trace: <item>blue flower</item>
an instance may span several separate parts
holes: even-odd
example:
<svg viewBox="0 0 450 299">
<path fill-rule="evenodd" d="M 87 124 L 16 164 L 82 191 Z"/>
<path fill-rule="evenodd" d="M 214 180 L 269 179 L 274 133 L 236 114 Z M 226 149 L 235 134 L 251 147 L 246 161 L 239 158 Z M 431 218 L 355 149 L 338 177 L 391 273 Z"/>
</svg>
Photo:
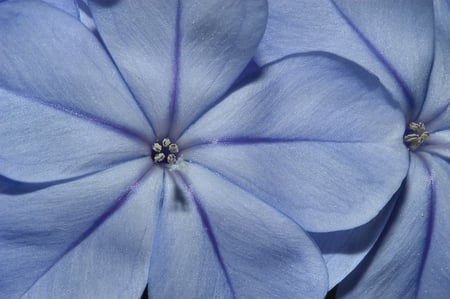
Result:
<svg viewBox="0 0 450 299">
<path fill-rule="evenodd" d="M 344 247 L 331 249 L 335 236 L 327 242 L 326 255 L 331 278 L 336 283 L 350 272 L 371 246 L 389 216 L 389 220 L 377 245 L 360 267 L 338 287 L 338 297 L 363 298 L 448 298 L 450 294 L 450 258 L 448 249 L 450 245 L 449 197 L 450 191 L 450 67 L 450 3 L 444 0 L 426 1 L 417 0 L 406 3 L 398 1 L 324 1 L 319 4 L 306 1 L 272 1 L 267 32 L 259 51 L 259 60 L 268 61 L 296 52 L 318 50 L 331 52 L 355 61 L 377 75 L 401 106 L 407 122 L 404 135 L 397 135 L 398 140 L 403 138 L 409 150 L 409 169 L 404 188 L 380 216 L 366 226 L 338 235 L 345 236 L 347 244 L 337 244 Z M 364 241 L 367 246 L 358 246 L 359 236 L 375 236 L 369 241 Z M 319 238 L 325 243 L 326 235 Z"/>
<path fill-rule="evenodd" d="M 99 1 L 89 3 L 103 43 L 75 19 L 38 1 L 3 2 L 0 6 L 0 191 L 0 297 L 67 298 L 131 298 L 140 296 L 147 282 L 150 298 L 248 298 L 322 298 L 328 285 L 325 265 L 318 249 L 303 229 L 320 232 L 349 228 L 365 223 L 374 217 L 398 188 L 407 170 L 407 150 L 397 138 L 405 126 L 402 114 L 376 78 L 349 61 L 322 53 L 296 55 L 265 66 L 257 79 L 237 87 L 233 84 L 253 55 L 265 28 L 267 9 L 264 0 L 153 1 L 143 0 Z"/>
</svg>

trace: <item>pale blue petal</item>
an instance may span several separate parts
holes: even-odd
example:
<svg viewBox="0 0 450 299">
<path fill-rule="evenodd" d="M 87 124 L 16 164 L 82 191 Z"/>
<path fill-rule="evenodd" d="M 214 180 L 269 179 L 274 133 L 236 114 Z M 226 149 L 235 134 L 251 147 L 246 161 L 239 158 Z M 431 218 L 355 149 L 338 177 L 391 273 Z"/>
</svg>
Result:
<svg viewBox="0 0 450 299">
<path fill-rule="evenodd" d="M 418 148 L 417 152 L 423 152 L 432 153 L 450 161 L 450 123 L 449 121 L 448 126 L 445 130 L 432 132 L 425 142 L 422 146 Z"/>
<path fill-rule="evenodd" d="M 449 199 L 450 189 L 450 167 L 449 162 L 442 159 L 429 156 L 426 156 L 430 171 L 430 175 L 432 180 L 432 194 L 430 200 L 433 207 L 428 218 L 427 245 L 429 247 L 424 250 L 428 254 L 422 269 L 421 279 L 418 283 L 419 287 L 418 298 L 450 298 L 450 290 L 448 286 L 450 285 L 450 253 L 448 249 L 450 248 L 450 222 L 449 218 L 450 212 L 450 203 Z"/>
<path fill-rule="evenodd" d="M 173 181 L 168 181 L 158 233 L 150 266 L 149 298 L 323 298 L 327 288 L 327 277 L 325 265 L 316 246 L 298 225 L 225 177 L 197 165 L 190 165 L 175 174 L 180 187 L 177 191 Z"/>
<path fill-rule="evenodd" d="M 82 23 L 88 28 L 95 33 L 96 29 L 95 24 L 90 10 L 87 3 L 87 0 L 76 0 L 78 5 L 79 11 L 79 18 Z"/>
<path fill-rule="evenodd" d="M 131 131 L 148 139 L 154 138 L 150 128 L 143 114 L 134 101 L 120 75 L 97 38 L 84 26 L 80 22 L 69 16 L 38 1 L 16 1 L 2 3 L 0 10 L 0 89 L 27 97 L 34 97 L 74 114 L 86 114 L 100 122 L 104 122 L 114 124 L 126 131 Z"/>
<path fill-rule="evenodd" d="M 108 125 L 86 115 L 72 112 L 48 102 L 32 97 L 26 97 L 5 91 L 0 88 L 0 137 L 0 174 L 19 181 L 28 182 L 44 182 L 67 179 L 95 172 L 132 159 L 150 155 L 149 146 L 142 140 L 131 135 L 126 135 L 117 127 Z"/>
<path fill-rule="evenodd" d="M 182 0 L 157 1 L 153 0 L 124 0 L 120 1 L 92 0 L 90 6 L 98 29 L 110 52 L 136 96 L 154 125 L 160 138 L 167 136 L 175 137 L 189 122 L 211 103 L 219 98 L 230 86 L 250 60 L 265 28 L 267 11 L 266 0 L 210 0 L 206 1 Z"/>
<path fill-rule="evenodd" d="M 382 211 L 378 216 L 365 225 L 349 230 L 325 233 L 311 233 L 311 236 L 318 245 L 322 253 L 328 269 L 329 277 L 329 289 L 333 288 L 347 276 L 350 272 L 354 270 L 372 248 L 380 235 L 391 214 L 392 210 L 397 198 L 397 194 Z"/>
<path fill-rule="evenodd" d="M 76 0 L 42 0 L 45 2 L 64 11 L 73 16 L 79 19 L 78 1 Z"/>
<path fill-rule="evenodd" d="M 403 197 L 399 200 L 388 224 L 373 252 L 368 256 L 361 266 L 350 275 L 338 288 L 338 298 L 384 298 L 388 293 L 390 298 L 417 298 L 424 264 L 429 251 L 430 241 L 430 232 L 433 226 L 433 219 L 436 209 L 435 181 L 430 177 L 430 173 L 424 161 L 413 154 L 411 158 L 411 163 Z M 438 297 L 423 297 L 427 298 L 440 298 Z"/>
<path fill-rule="evenodd" d="M 334 231 L 352 228 L 368 222 L 379 213 L 399 187 L 407 171 L 408 155 L 401 138 L 404 130 L 404 117 L 375 78 L 354 64 L 331 55 L 315 54 L 290 58 L 265 68 L 258 80 L 240 89 L 218 104 L 190 127 L 178 142 L 185 160 L 192 160 L 205 165 L 240 182 L 256 195 L 296 220 L 306 229 L 312 231 Z"/>
<path fill-rule="evenodd" d="M 50 5 L 57 8 L 62 10 L 71 15 L 79 19 L 78 1 L 76 0 L 43 0 L 41 1 L 47 3 Z M 0 0 L 0 3 L 8 1 L 9 2 L 23 2 L 23 0 Z"/>
<path fill-rule="evenodd" d="M 207 232 L 202 225 L 201 219 L 190 199 L 184 197 L 170 176 L 166 175 L 163 202 L 160 210 L 150 262 L 148 288 L 149 298 L 232 298 L 232 292 L 227 283 L 227 279 L 215 254 Z"/>
<path fill-rule="evenodd" d="M 0 228 L 0 298 L 18 298 L 25 294 L 24 298 L 137 298 L 144 289 L 147 277 L 151 244 L 156 208 L 161 190 L 161 176 L 154 172 L 149 173 L 150 165 L 147 161 L 140 159 L 82 179 L 19 195 L 0 195 Z"/>
<path fill-rule="evenodd" d="M 257 60 L 266 63 L 292 53 L 318 50 L 327 51 L 345 57 L 358 63 L 377 75 L 385 86 L 394 94 L 394 98 L 400 102 L 407 112 L 408 104 L 418 110 L 425 96 L 427 81 L 432 62 L 433 52 L 433 7 L 430 0 L 396 1 L 385 0 L 375 1 L 346 0 L 342 1 L 325 0 L 321 1 L 299 0 L 269 0 L 269 16 L 267 29 L 257 55 Z"/>
<path fill-rule="evenodd" d="M 437 130 L 450 129 L 450 71 L 449 67 L 450 63 L 450 3 L 445 0 L 434 0 L 435 22 L 435 41 L 434 46 L 435 50 L 434 57 L 434 62 L 429 84 L 427 97 L 421 113 L 417 119 L 424 122 L 428 130 L 432 132 Z"/>
</svg>

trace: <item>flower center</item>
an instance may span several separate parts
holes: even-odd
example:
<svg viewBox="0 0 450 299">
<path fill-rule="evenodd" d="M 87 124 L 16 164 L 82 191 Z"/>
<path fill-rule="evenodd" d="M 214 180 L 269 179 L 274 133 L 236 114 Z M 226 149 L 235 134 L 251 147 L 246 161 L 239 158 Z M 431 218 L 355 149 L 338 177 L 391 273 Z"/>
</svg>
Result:
<svg viewBox="0 0 450 299">
<path fill-rule="evenodd" d="M 153 144 L 152 149 L 152 158 L 154 161 L 156 163 L 175 164 L 177 160 L 177 154 L 179 151 L 177 144 L 170 142 L 172 141 L 168 138 L 164 138 L 161 143 L 158 141 Z"/>
<path fill-rule="evenodd" d="M 407 146 L 408 146 L 410 150 L 414 150 L 418 148 L 429 136 L 429 134 L 426 130 L 424 123 L 420 122 L 411 122 L 409 125 L 404 137 L 404 141 Z"/>
</svg>

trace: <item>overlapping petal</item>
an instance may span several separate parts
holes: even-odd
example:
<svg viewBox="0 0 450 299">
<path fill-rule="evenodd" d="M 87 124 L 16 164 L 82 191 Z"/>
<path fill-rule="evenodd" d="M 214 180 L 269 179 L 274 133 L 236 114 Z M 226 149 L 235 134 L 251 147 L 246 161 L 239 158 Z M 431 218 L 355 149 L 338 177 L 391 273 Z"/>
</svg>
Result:
<svg viewBox="0 0 450 299">
<path fill-rule="evenodd" d="M 92 118 L 71 112 L 40 99 L 30 97 L 26 97 L 0 89 L 0 110 L 2 114 L 0 118 L 0 142 L 1 146 L 0 159 L 0 174 L 16 180 L 28 182 L 42 182 L 57 181 L 93 173 L 130 160 L 149 155 L 150 151 L 149 146 L 142 140 L 123 135 L 120 130 L 96 121 Z"/>
<path fill-rule="evenodd" d="M 449 125 L 445 130 L 432 132 L 420 149 L 420 152 L 425 152 L 434 154 L 439 156 L 445 159 L 450 160 L 450 122 Z"/>
<path fill-rule="evenodd" d="M 300 227 L 284 215 L 263 203 L 256 197 L 219 174 L 197 165 L 189 165 L 189 167 L 175 174 L 179 188 L 177 190 L 172 180 L 167 180 L 166 193 L 153 255 L 150 266 L 149 297 L 162 298 L 294 298 L 300 297 L 315 298 L 324 298 L 327 286 L 327 276 L 325 266 L 318 250 Z"/>
<path fill-rule="evenodd" d="M 373 247 L 381 233 L 391 214 L 394 205 L 398 196 L 398 192 L 394 199 L 383 209 L 379 215 L 363 226 L 343 231 L 320 233 L 311 233 L 311 236 L 318 245 L 322 253 L 327 266 L 329 277 L 329 289 L 333 288 L 347 276 L 351 272 L 355 269 Z"/>
<path fill-rule="evenodd" d="M 79 15 L 78 2 L 77 0 L 42 0 L 45 2 L 64 11 L 73 16 L 79 19 Z"/>
<path fill-rule="evenodd" d="M 197 162 L 234 179 L 271 205 L 295 219 L 306 229 L 312 231 L 332 231 L 346 229 L 361 225 L 375 217 L 399 187 L 406 173 L 407 165 L 407 152 L 401 140 L 404 124 L 403 116 L 375 78 L 354 64 L 331 55 L 310 54 L 288 59 L 267 67 L 259 80 L 240 89 L 209 111 L 188 129 L 178 142 L 185 160 Z"/>
<path fill-rule="evenodd" d="M 199 113 L 211 103 L 219 98 L 230 86 L 244 68 L 251 58 L 264 30 L 266 21 L 266 0 L 215 0 L 198 2 L 194 0 L 184 1 L 179 0 L 161 1 L 133 0 L 110 1 L 106 0 L 91 0 L 90 6 L 99 31 L 113 57 L 143 108 L 153 123 L 160 138 L 170 135 L 175 136 Z"/>
<path fill-rule="evenodd" d="M 14 298 L 24 296 L 24 298 L 61 298 L 62 291 L 69 297 L 81 297 L 88 298 L 97 297 L 99 292 L 109 298 L 120 298 L 123 291 L 138 296 L 145 286 L 156 209 L 161 190 L 161 171 L 154 168 L 150 174 L 150 163 L 143 159 L 127 163 L 85 178 L 25 193 L 8 195 L 0 194 L 1 225 L 0 238 L 0 294 L 2 298 Z"/>
<path fill-rule="evenodd" d="M 357 270 L 352 273 L 338 288 L 338 297 L 347 298 L 359 298 L 363 297 L 372 298 L 382 297 L 387 294 L 394 298 L 416 298 L 421 286 L 421 279 L 424 271 L 424 267 L 429 254 L 430 246 L 430 236 L 435 226 L 435 218 L 437 197 L 436 188 L 436 177 L 431 173 L 425 161 L 416 155 L 411 155 L 410 167 L 403 196 L 397 204 L 389 222 L 375 249 Z M 436 298 L 431 296 L 427 298 Z M 424 283 L 422 286 L 426 288 Z"/>
<path fill-rule="evenodd" d="M 450 73 L 449 69 L 450 61 L 450 6 L 449 2 L 445 0 L 434 0 L 435 27 L 434 56 L 434 62 L 429 84 L 427 96 L 418 119 L 426 124 L 428 130 L 432 131 L 446 129 L 450 129 Z"/>
<path fill-rule="evenodd" d="M 78 21 L 59 11 L 39 1 L 27 1 L 2 2 L 0 12 L 0 66 L 0 89 L 28 97 L 35 97 L 74 114 L 88 115 L 97 121 L 114 124 L 126 131 L 131 131 L 148 139 L 152 137 L 151 129 L 146 122 L 145 117 L 134 101 L 116 69 L 102 46 L 94 35 Z"/>
<path fill-rule="evenodd" d="M 448 215 L 450 215 L 450 201 L 449 203 L 450 186 L 448 182 L 450 181 L 450 166 L 447 160 L 426 155 L 426 159 L 429 168 L 432 181 L 432 194 L 429 202 L 433 206 L 428 217 L 427 246 L 424 251 L 427 255 L 426 259 L 421 269 L 421 279 L 418 283 L 419 290 L 417 294 L 417 298 L 446 298 L 450 296 L 450 291 L 448 287 L 450 284 L 450 253 L 448 250 L 450 243 L 450 223 Z"/>
<path fill-rule="evenodd" d="M 326 51 L 345 57 L 358 63 L 377 75 L 385 86 L 394 94 L 394 98 L 400 102 L 406 111 L 411 111 L 410 119 L 415 117 L 424 99 L 427 87 L 427 79 L 429 75 L 433 57 L 433 8 L 430 0 L 398 1 L 357 1 L 324 0 L 320 1 L 272 0 L 269 4 L 269 16 L 267 30 L 261 43 L 257 57 L 260 62 L 266 63 L 292 53 L 317 50 Z M 410 110 L 413 105 L 414 111 Z"/>
</svg>

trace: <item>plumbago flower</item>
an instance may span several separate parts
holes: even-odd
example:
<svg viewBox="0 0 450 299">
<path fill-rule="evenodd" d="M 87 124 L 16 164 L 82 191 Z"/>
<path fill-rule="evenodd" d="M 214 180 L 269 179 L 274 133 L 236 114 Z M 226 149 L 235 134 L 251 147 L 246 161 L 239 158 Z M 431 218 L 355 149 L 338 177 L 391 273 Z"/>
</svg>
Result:
<svg viewBox="0 0 450 299">
<path fill-rule="evenodd" d="M 269 61 L 294 52 L 317 50 L 327 51 L 352 59 L 377 75 L 401 106 L 407 121 L 404 136 L 398 135 L 409 149 L 409 169 L 405 184 L 399 197 L 394 199 L 395 208 L 392 213 L 383 213 L 374 223 L 358 228 L 356 232 L 337 233 L 346 237 L 346 244 L 336 243 L 336 235 L 320 235 L 331 277 L 336 283 L 345 276 L 364 255 L 373 243 L 374 237 L 362 250 L 356 246 L 360 235 L 378 235 L 386 216 L 390 218 L 376 246 L 358 269 L 338 287 L 338 297 L 361 298 L 448 298 L 450 294 L 450 254 L 448 250 L 450 243 L 449 199 L 450 189 L 450 69 L 450 2 L 445 0 L 410 1 L 406 4 L 398 1 L 322 1 L 318 4 L 307 1 L 269 1 L 270 12 L 267 32 L 258 54 L 260 60 Z M 349 254 L 349 249 L 360 250 L 359 254 Z"/>
<path fill-rule="evenodd" d="M 89 4 L 100 35 L 107 48 L 84 26 L 74 18 L 39 1 L 25 0 L 0 3 L 0 112 L 0 297 L 49 298 L 71 297 L 90 298 L 139 297 L 147 283 L 150 298 L 272 297 L 295 298 L 322 298 L 328 287 L 326 268 L 320 253 L 303 229 L 322 232 L 359 226 L 373 218 L 399 186 L 407 170 L 406 149 L 396 136 L 404 130 L 403 116 L 376 78 L 355 64 L 332 55 L 312 53 L 290 57 L 264 67 L 256 80 L 237 87 L 233 84 L 252 57 L 265 27 L 267 8 L 264 0 L 226 1 L 154 1 L 142 0 L 94 1 Z"/>
</svg>

